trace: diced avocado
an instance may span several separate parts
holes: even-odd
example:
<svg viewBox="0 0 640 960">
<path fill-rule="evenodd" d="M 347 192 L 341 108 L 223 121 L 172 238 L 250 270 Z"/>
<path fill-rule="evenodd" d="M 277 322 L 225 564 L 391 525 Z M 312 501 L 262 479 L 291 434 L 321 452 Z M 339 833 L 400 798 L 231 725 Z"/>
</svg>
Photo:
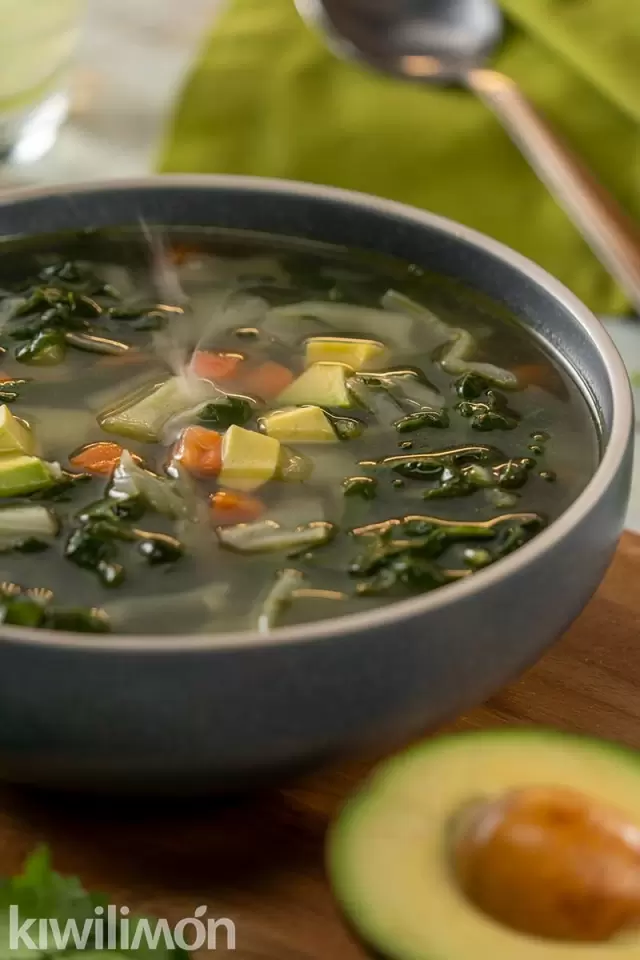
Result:
<svg viewBox="0 0 640 960">
<path fill-rule="evenodd" d="M 339 439 L 324 411 L 316 406 L 303 406 L 274 411 L 265 416 L 261 422 L 267 435 L 275 438 L 284 443 L 337 443 Z"/>
<path fill-rule="evenodd" d="M 19 456 L 3 455 L 0 459 L 0 497 L 22 496 L 51 485 L 54 481 L 54 477 L 48 464 L 37 457 L 23 455 Z"/>
<path fill-rule="evenodd" d="M 0 455 L 15 453 L 31 454 L 35 448 L 34 439 L 30 430 L 14 416 L 6 404 L 2 404 L 0 408 Z"/>
<path fill-rule="evenodd" d="M 276 439 L 232 424 L 224 436 L 222 447 L 222 466 L 219 476 L 220 485 L 234 489 L 249 491 L 258 488 L 274 477 L 278 467 L 280 451 L 280 442 Z"/>
<path fill-rule="evenodd" d="M 184 376 L 176 376 L 141 396 L 139 393 L 98 417 L 98 422 L 104 431 L 144 442 L 157 442 L 161 437 L 162 428 L 173 417 L 184 412 L 212 394 L 213 387 L 204 380 L 192 380 Z"/>
<path fill-rule="evenodd" d="M 331 337 L 313 337 L 306 341 L 305 356 L 305 367 L 318 362 L 343 363 L 356 370 L 365 370 L 383 360 L 387 353 L 385 346 L 378 341 L 363 339 Z"/>
<path fill-rule="evenodd" d="M 347 387 L 347 380 L 354 372 L 352 368 L 342 363 L 314 363 L 281 393 L 278 398 L 278 402 L 287 405 L 304 405 L 309 404 L 328 407 L 352 407 L 352 399 Z"/>
<path fill-rule="evenodd" d="M 640 765 L 638 753 L 615 744 L 553 731 L 512 729 L 439 737 L 417 746 L 382 764 L 344 809 L 328 838 L 328 866 L 333 889 L 349 921 L 378 955 L 399 960 L 561 960 L 588 956 L 604 960 L 636 960 L 640 955 L 640 931 L 637 926 L 638 880 L 637 836 L 640 829 Z"/>
</svg>

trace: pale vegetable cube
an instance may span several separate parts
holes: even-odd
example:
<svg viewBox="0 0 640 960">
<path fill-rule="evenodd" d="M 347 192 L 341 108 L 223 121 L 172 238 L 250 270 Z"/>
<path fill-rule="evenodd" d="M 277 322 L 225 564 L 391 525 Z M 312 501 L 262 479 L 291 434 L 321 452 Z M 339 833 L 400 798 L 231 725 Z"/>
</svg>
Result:
<svg viewBox="0 0 640 960">
<path fill-rule="evenodd" d="M 378 341 L 364 339 L 348 338 L 315 337 L 306 341 L 305 356 L 305 367 L 320 362 L 341 363 L 357 370 L 365 370 L 375 365 L 384 359 L 387 352 L 385 346 Z"/>
<path fill-rule="evenodd" d="M 339 441 L 329 419 L 322 409 L 316 406 L 302 406 L 289 408 L 272 412 L 262 419 L 262 425 L 267 435 L 275 438 L 284 443 L 335 443 Z"/>
<path fill-rule="evenodd" d="M 353 369 L 349 366 L 339 363 L 314 363 L 281 393 L 278 398 L 278 402 L 287 405 L 312 405 L 334 407 L 351 407 L 353 402 L 347 387 L 347 379 L 353 375 Z"/>
<path fill-rule="evenodd" d="M 30 430 L 13 415 L 7 405 L 3 403 L 0 407 L 0 454 L 20 453 L 31 454 L 34 449 L 34 439 Z"/>
<path fill-rule="evenodd" d="M 278 466 L 280 451 L 280 443 L 277 439 L 234 425 L 225 433 L 222 445 L 222 466 L 219 476 L 219 481 L 222 486 L 243 491 L 251 491 L 263 485 L 275 476 Z"/>
</svg>

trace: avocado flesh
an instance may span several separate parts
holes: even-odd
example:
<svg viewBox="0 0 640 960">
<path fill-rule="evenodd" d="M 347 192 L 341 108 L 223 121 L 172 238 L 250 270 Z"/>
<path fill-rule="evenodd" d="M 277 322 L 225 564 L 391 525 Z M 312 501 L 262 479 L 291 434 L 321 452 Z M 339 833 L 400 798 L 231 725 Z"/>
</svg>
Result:
<svg viewBox="0 0 640 960">
<path fill-rule="evenodd" d="M 311 405 L 322 407 L 342 407 L 347 408 L 353 405 L 352 399 L 347 386 L 347 381 L 354 371 L 349 367 L 341 363 L 326 363 L 322 362 L 311 365 L 279 395 L 276 401 L 284 406 Z"/>
<path fill-rule="evenodd" d="M 0 454 L 32 454 L 35 446 L 33 435 L 26 425 L 13 415 L 6 404 L 1 404 L 0 409 Z"/>
<path fill-rule="evenodd" d="M 277 439 L 245 429 L 233 424 L 225 434 L 222 445 L 222 467 L 219 474 L 219 481 L 222 486 L 244 491 L 250 491 L 256 489 L 273 478 L 278 467 L 280 452 L 280 444 Z"/>
<path fill-rule="evenodd" d="M 51 469 L 47 463 L 35 456 L 20 455 L 16 456 L 5 455 L 0 457 L 0 497 L 11 497 L 24 496 L 51 485 L 55 481 Z"/>
<path fill-rule="evenodd" d="M 284 443 L 338 443 L 339 439 L 324 411 L 316 406 L 305 406 L 277 410 L 266 415 L 262 420 L 262 424 L 267 435 L 275 438 Z"/>
<path fill-rule="evenodd" d="M 587 945 L 533 938 L 509 929 L 477 910 L 461 893 L 450 868 L 449 834 L 452 818 L 471 800 L 493 798 L 526 786 L 566 786 L 617 810 L 633 824 L 640 822 L 640 755 L 617 745 L 553 732 L 512 730 L 442 737 L 413 748 L 378 768 L 365 788 L 349 802 L 329 835 L 328 864 L 334 891 L 353 927 L 385 956 L 394 960 L 625 960 L 640 959 L 640 931 L 607 942 Z"/>
</svg>

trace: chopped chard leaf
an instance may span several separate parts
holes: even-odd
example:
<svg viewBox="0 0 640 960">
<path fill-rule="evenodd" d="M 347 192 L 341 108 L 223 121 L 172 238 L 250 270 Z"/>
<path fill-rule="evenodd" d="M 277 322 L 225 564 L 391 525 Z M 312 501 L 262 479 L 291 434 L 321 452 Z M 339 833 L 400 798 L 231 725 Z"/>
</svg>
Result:
<svg viewBox="0 0 640 960">
<path fill-rule="evenodd" d="M 244 426 L 253 416 L 254 406 L 249 400 L 243 397 L 227 395 L 223 395 L 217 400 L 209 402 L 198 411 L 196 421 L 204 426 L 224 429 L 233 425 Z"/>
<path fill-rule="evenodd" d="M 392 424 L 399 433 L 411 432 L 425 428 L 434 428 L 443 429 L 449 427 L 449 418 L 446 410 L 423 410 L 410 414 L 397 420 Z"/>
<path fill-rule="evenodd" d="M 345 496 L 358 496 L 364 499 L 375 499 L 378 483 L 375 478 L 363 476 L 354 476 L 344 480 L 342 484 Z"/>
<path fill-rule="evenodd" d="M 138 546 L 139 552 L 147 561 L 151 565 L 173 563 L 181 558 L 184 552 L 183 546 L 177 539 L 164 534 L 147 534 L 141 535 Z"/>
</svg>

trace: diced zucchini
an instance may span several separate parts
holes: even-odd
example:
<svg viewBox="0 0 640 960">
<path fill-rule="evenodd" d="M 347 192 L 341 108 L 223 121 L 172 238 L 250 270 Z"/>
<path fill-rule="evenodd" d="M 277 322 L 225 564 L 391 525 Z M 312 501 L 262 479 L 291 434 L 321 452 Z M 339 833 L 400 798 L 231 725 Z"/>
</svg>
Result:
<svg viewBox="0 0 640 960">
<path fill-rule="evenodd" d="M 222 447 L 222 466 L 219 476 L 219 481 L 222 486 L 245 491 L 256 489 L 273 478 L 278 467 L 280 451 L 280 442 L 276 439 L 232 424 L 224 436 Z"/>
<path fill-rule="evenodd" d="M 353 369 L 345 364 L 337 363 L 314 363 L 279 395 L 278 402 L 287 405 L 304 405 L 308 404 L 331 407 L 351 407 L 352 399 L 347 387 L 347 379 L 353 375 Z"/>
<path fill-rule="evenodd" d="M 34 449 L 34 439 L 30 430 L 13 415 L 7 405 L 3 403 L 0 407 L 0 455 L 17 453 L 32 454 Z"/>
<path fill-rule="evenodd" d="M 267 435 L 275 438 L 284 443 L 338 443 L 339 439 L 335 432 L 327 415 L 317 406 L 303 406 L 274 411 L 262 418 L 261 423 Z"/>
<path fill-rule="evenodd" d="M 144 442 L 157 442 L 161 436 L 162 429 L 169 420 L 212 395 L 214 388 L 207 381 L 191 379 L 185 376 L 176 376 L 155 388 L 152 392 L 124 403 L 98 417 L 98 422 L 104 431 Z"/>
<path fill-rule="evenodd" d="M 55 515 L 46 507 L 36 504 L 25 504 L 23 505 L 9 505 L 0 507 L 0 540 L 18 537 L 23 538 L 49 536 L 53 537 L 57 534 L 59 525 Z"/>
<path fill-rule="evenodd" d="M 268 520 L 258 522 L 217 528 L 216 532 L 219 540 L 224 546 L 241 553 L 258 553 L 285 550 L 310 548 L 328 542 L 336 531 L 333 525 L 324 521 L 313 521 L 296 529 L 288 529 L 275 522 Z"/>
<path fill-rule="evenodd" d="M 0 497 L 19 496 L 25 495 L 46 487 L 55 482 L 50 466 L 44 461 L 37 457 L 22 455 L 15 456 L 5 455 L 0 458 Z"/>
<path fill-rule="evenodd" d="M 319 362 L 334 363 L 341 363 L 357 370 L 365 370 L 383 360 L 387 353 L 385 346 L 378 341 L 352 338 L 313 337 L 306 342 L 305 355 L 305 367 Z"/>
</svg>

